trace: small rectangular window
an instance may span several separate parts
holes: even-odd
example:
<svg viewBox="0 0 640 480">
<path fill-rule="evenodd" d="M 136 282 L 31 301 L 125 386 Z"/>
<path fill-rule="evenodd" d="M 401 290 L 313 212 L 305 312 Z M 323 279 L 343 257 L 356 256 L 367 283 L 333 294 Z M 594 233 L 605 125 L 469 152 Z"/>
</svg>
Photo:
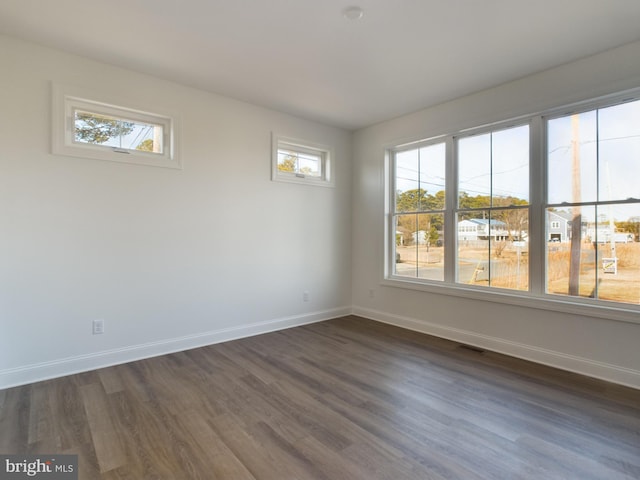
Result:
<svg viewBox="0 0 640 480">
<path fill-rule="evenodd" d="M 182 168 L 176 154 L 175 137 L 175 120 L 168 116 L 142 111 L 89 99 L 83 95 L 61 87 L 54 87 L 53 130 L 53 153 L 79 157 L 172 168 Z"/>
<path fill-rule="evenodd" d="M 330 186 L 334 184 L 331 166 L 332 158 L 331 151 L 329 147 L 312 144 L 308 142 L 273 135 L 272 180 L 279 181 Z"/>
</svg>

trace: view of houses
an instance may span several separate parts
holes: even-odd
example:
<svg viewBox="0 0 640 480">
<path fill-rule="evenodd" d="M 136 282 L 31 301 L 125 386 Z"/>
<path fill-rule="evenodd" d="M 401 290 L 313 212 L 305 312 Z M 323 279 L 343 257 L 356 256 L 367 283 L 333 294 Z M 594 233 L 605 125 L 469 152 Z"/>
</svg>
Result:
<svg viewBox="0 0 640 480">
<path fill-rule="evenodd" d="M 640 300 L 640 218 L 631 217 L 626 221 L 611 221 L 602 214 L 596 222 L 585 217 L 581 218 L 579 247 L 577 253 L 579 260 L 579 290 L 581 296 L 635 303 Z M 521 290 L 527 290 L 529 285 L 529 234 L 526 222 L 515 222 L 506 215 L 505 220 L 480 218 L 464 218 L 457 223 L 456 268 L 456 282 Z M 441 221 L 426 215 L 410 224 L 408 215 L 397 224 L 396 239 L 395 271 L 396 275 L 439 281 L 444 280 L 444 239 Z M 548 209 L 546 223 L 546 287 L 548 292 L 566 295 L 570 285 L 572 256 L 576 255 L 575 245 L 572 241 L 573 212 Z M 413 230 L 406 228 L 413 225 Z"/>
<path fill-rule="evenodd" d="M 633 232 L 623 231 L 616 227 L 605 221 L 597 223 L 593 222 L 582 222 L 581 234 L 582 240 L 601 243 L 609 243 L 613 240 L 614 243 L 627 243 L 639 240 Z M 549 242 L 566 242 L 571 240 L 571 228 L 572 214 L 568 212 L 558 211 L 547 211 L 548 220 L 547 222 L 548 228 L 547 236 Z"/>
<path fill-rule="evenodd" d="M 493 241 L 528 241 L 528 231 L 510 229 L 505 222 L 495 219 L 465 219 L 458 222 L 458 242 Z M 582 222 L 581 233 L 581 239 L 586 242 L 609 243 L 613 240 L 614 243 L 628 243 L 640 240 L 637 233 L 629 231 L 622 231 L 614 225 L 613 227 L 607 222 Z M 562 243 L 571 241 L 571 229 L 572 213 L 559 211 L 547 211 L 547 241 L 552 242 L 558 242 Z M 443 239 L 442 232 L 438 231 L 436 245 L 433 241 L 434 237 L 433 233 L 429 234 L 426 230 L 419 230 L 411 233 L 409 239 L 404 232 L 397 231 L 398 245 L 425 245 L 429 243 L 435 246 L 441 246 Z"/>
</svg>

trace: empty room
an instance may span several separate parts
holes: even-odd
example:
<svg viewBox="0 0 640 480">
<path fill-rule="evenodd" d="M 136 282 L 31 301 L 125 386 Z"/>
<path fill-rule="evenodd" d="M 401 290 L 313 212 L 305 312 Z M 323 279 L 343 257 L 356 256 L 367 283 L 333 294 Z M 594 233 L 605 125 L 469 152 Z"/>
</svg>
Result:
<svg viewBox="0 0 640 480">
<path fill-rule="evenodd" d="M 347 480 L 640 479 L 640 2 L 635 0 L 518 2 L 511 0 L 292 1 L 222 0 L 1 0 L 0 13 L 0 478 L 116 479 Z"/>
</svg>

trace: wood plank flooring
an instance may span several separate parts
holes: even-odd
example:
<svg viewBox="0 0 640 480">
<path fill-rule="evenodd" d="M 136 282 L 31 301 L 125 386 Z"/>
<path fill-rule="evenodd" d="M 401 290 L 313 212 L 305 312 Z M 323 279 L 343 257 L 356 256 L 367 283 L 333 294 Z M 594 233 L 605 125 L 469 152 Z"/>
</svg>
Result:
<svg viewBox="0 0 640 480">
<path fill-rule="evenodd" d="M 329 321 L 0 391 L 0 453 L 40 453 L 79 454 L 80 480 L 202 479 L 263 480 L 318 479 L 326 480 L 559 479 L 599 480 L 640 479 L 640 392 L 489 352 L 474 352 L 454 343 L 351 316 Z"/>
</svg>

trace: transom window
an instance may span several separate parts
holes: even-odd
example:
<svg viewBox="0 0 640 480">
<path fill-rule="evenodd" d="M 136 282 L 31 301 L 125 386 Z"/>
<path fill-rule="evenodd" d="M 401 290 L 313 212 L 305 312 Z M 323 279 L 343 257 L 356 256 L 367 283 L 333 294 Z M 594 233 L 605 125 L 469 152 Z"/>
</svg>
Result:
<svg viewBox="0 0 640 480">
<path fill-rule="evenodd" d="M 331 166 L 332 161 L 331 148 L 300 140 L 273 135 L 272 167 L 272 180 L 277 181 L 311 184 L 325 186 L 332 186 L 334 182 Z"/>
<path fill-rule="evenodd" d="M 53 101 L 53 153 L 78 157 L 171 168 L 181 168 L 175 143 L 177 126 L 174 118 L 159 114 L 147 112 L 103 102 L 92 99 L 84 92 L 77 92 L 71 88 L 55 86 Z"/>
<path fill-rule="evenodd" d="M 640 311 L 640 174 L 640 100 L 611 101 L 569 114 L 532 116 L 504 126 L 486 127 L 389 149 L 389 211 L 386 240 L 388 248 L 385 278 L 399 285 L 449 288 L 453 295 L 456 289 L 496 292 L 516 292 L 524 298 L 552 299 L 560 297 L 587 306 L 624 308 Z"/>
</svg>

